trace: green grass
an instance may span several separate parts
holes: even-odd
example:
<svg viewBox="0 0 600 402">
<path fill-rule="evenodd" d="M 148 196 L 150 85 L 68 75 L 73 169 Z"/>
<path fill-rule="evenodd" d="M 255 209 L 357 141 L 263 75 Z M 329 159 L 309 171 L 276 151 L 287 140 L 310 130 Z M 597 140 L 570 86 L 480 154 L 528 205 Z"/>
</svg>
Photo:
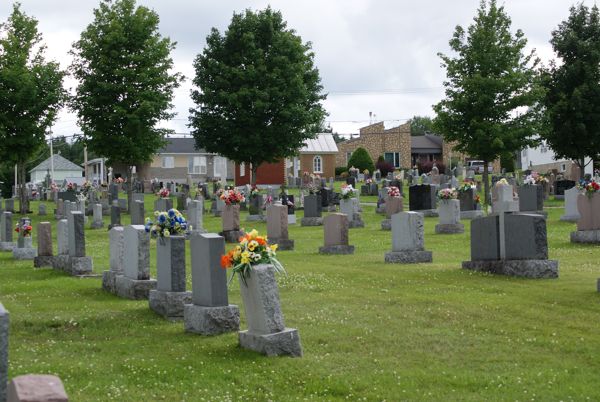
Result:
<svg viewBox="0 0 600 402">
<path fill-rule="evenodd" d="M 102 292 L 100 278 L 76 279 L 48 269 L 34 270 L 31 262 L 16 262 L 8 252 L 0 254 L 0 300 L 11 313 L 10 377 L 31 372 L 59 374 L 72 401 L 322 400 L 600 400 L 598 381 L 600 346 L 600 294 L 596 293 L 600 247 L 570 244 L 569 235 L 575 225 L 559 221 L 561 208 L 549 208 L 548 233 L 551 258 L 560 260 L 560 280 L 528 280 L 461 271 L 461 262 L 469 258 L 469 221 L 465 221 L 465 235 L 435 235 L 436 218 L 426 218 L 426 248 L 433 251 L 434 263 L 415 265 L 384 265 L 383 254 L 391 248 L 391 233 L 379 230 L 381 216 L 374 214 L 374 207 L 364 207 L 365 229 L 351 229 L 350 242 L 357 247 L 354 256 L 322 256 L 316 253 L 323 240 L 322 228 L 291 226 L 289 235 L 296 243 L 295 251 L 278 253 L 289 274 L 278 278 L 286 326 L 298 328 L 304 349 L 304 358 L 269 358 L 238 348 L 236 333 L 208 338 L 183 332 L 183 324 L 164 321 L 150 311 L 146 301 L 127 301 Z M 108 268 L 108 237 L 106 229 L 86 231 L 88 254 L 93 257 L 96 274 Z M 241 305 L 238 284 L 235 280 L 230 289 L 230 302 Z M 207 215 L 204 226 L 217 232 L 221 220 Z M 152 272 L 155 272 L 155 247 L 152 241 Z M 246 224 L 264 232 L 265 224 Z M 148 212 L 154 197 L 146 197 Z M 242 309 L 242 329 L 246 326 Z"/>
</svg>

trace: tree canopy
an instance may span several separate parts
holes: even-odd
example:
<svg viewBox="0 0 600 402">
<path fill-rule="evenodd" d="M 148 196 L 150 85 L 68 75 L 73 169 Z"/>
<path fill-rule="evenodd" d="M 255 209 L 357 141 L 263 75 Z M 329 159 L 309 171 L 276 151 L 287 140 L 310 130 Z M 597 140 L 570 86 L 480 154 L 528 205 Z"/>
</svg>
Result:
<svg viewBox="0 0 600 402">
<path fill-rule="evenodd" d="M 600 155 L 600 16 L 598 8 L 594 5 L 591 9 L 582 4 L 570 8 L 570 15 L 552 34 L 551 45 L 562 63 L 558 65 L 553 63 L 543 74 L 543 84 L 547 91 L 544 100 L 548 125 L 541 134 L 558 157 L 575 160 L 581 168 L 582 178 L 584 173 L 585 158 L 597 159 Z"/>
<path fill-rule="evenodd" d="M 429 133 L 433 133 L 434 129 L 433 128 L 433 118 L 426 116 L 415 116 L 409 120 L 411 132 L 411 136 L 417 136 L 424 135 Z"/>
<path fill-rule="evenodd" d="M 262 11 L 255 12 L 248 10 L 240 14 L 235 14 L 227 30 L 222 34 L 214 27 L 207 39 L 207 44 L 203 52 L 196 57 L 194 64 L 196 74 L 193 83 L 198 88 L 192 91 L 192 98 L 197 106 L 190 110 L 190 125 L 198 147 L 224 156 L 238 163 L 244 162 L 252 164 L 253 174 L 262 162 L 273 162 L 295 155 L 307 139 L 314 137 L 325 115 L 321 102 L 324 98 L 319 73 L 314 64 L 310 43 L 304 43 L 294 30 L 288 28 L 280 12 L 268 8 Z"/>
<path fill-rule="evenodd" d="M 60 70 L 58 63 L 44 60 L 45 47 L 42 43 L 42 36 L 38 31 L 38 22 L 21 11 L 20 4 L 16 3 L 11 14 L 6 22 L 0 25 L 0 96 L 2 107 L 0 107 L 0 157 L 4 163 L 17 164 L 20 187 L 19 195 L 22 214 L 28 212 L 29 206 L 25 191 L 26 173 L 26 164 L 29 158 L 44 145 L 46 133 L 57 118 L 57 114 L 64 102 L 66 94 L 62 86 L 64 72 Z"/>
<path fill-rule="evenodd" d="M 511 20 L 502 7 L 498 7 L 495 0 L 483 0 L 473 22 L 466 31 L 458 25 L 449 44 L 457 57 L 452 57 L 441 54 L 442 66 L 446 68 L 445 99 L 433 107 L 437 115 L 433 126 L 447 141 L 454 142 L 457 150 L 484 161 L 484 181 L 486 188 L 486 202 L 489 203 L 488 179 L 488 163 L 507 153 L 518 151 L 526 146 L 536 144 L 535 135 L 540 129 L 540 110 L 539 103 L 543 94 L 536 68 L 539 62 L 533 51 L 524 55 L 527 42 L 521 29 L 511 34 Z"/>
<path fill-rule="evenodd" d="M 172 131 L 156 127 L 160 121 L 175 117 L 171 112 L 173 93 L 183 78 L 180 73 L 171 73 L 173 62 L 170 53 L 176 46 L 169 38 L 162 37 L 159 31 L 159 17 L 154 11 L 142 6 L 137 7 L 135 0 L 102 0 L 98 8 L 94 10 L 94 20 L 82 33 L 71 52 L 75 59 L 70 69 L 79 82 L 71 107 L 77 112 L 79 124 L 84 134 L 89 147 L 98 154 L 107 157 L 110 163 L 119 163 L 131 166 L 150 161 L 152 157 L 165 143 L 165 135 Z"/>
</svg>

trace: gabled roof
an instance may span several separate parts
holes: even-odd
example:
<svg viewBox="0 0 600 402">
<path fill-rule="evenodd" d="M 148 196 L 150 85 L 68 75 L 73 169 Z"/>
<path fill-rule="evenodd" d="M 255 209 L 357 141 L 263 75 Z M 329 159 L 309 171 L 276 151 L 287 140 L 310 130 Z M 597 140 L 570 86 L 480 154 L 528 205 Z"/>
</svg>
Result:
<svg viewBox="0 0 600 402">
<path fill-rule="evenodd" d="M 195 139 L 192 137 L 170 137 L 166 139 L 169 141 L 165 147 L 158 151 L 159 154 L 189 154 L 206 153 L 206 151 L 202 149 L 196 149 L 195 143 Z"/>
<path fill-rule="evenodd" d="M 54 169 L 55 171 L 60 170 L 79 171 L 79 172 L 83 171 L 83 168 L 70 161 L 58 154 L 54 154 L 52 160 L 53 158 Z M 50 162 L 51 158 L 48 158 L 32 169 L 31 168 L 30 173 L 34 171 L 47 171 L 51 169 L 51 164 Z"/>
<path fill-rule="evenodd" d="M 337 153 L 338 149 L 332 134 L 328 133 L 319 133 L 315 139 L 311 139 L 307 140 L 304 146 L 300 151 L 300 154 L 328 154 Z"/>
<path fill-rule="evenodd" d="M 411 153 L 442 153 L 442 145 L 443 141 L 441 137 L 435 135 L 429 134 L 418 136 L 411 136 Z"/>
</svg>

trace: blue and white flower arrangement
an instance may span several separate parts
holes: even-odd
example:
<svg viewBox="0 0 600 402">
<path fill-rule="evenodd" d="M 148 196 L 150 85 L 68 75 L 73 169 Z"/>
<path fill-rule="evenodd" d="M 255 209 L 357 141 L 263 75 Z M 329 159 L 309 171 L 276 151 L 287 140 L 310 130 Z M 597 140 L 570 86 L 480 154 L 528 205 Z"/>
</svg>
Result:
<svg viewBox="0 0 600 402">
<path fill-rule="evenodd" d="M 161 237 L 159 238 L 168 237 L 174 235 L 184 235 L 187 229 L 187 222 L 184 216 L 176 209 L 171 209 L 165 212 L 163 211 L 155 211 L 154 214 L 156 219 L 153 221 L 149 218 L 146 219 L 145 230 L 150 233 L 151 237 L 154 238 Z"/>
</svg>

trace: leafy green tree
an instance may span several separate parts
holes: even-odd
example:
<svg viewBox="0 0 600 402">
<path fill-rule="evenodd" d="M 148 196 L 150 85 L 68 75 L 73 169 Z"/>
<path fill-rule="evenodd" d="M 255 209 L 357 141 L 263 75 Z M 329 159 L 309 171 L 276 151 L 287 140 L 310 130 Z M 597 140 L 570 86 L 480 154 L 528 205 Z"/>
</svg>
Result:
<svg viewBox="0 0 600 402">
<path fill-rule="evenodd" d="M 156 127 L 159 121 L 172 118 L 175 114 L 168 112 L 172 107 L 173 93 L 184 77 L 178 73 L 172 73 L 173 63 L 170 53 L 175 47 L 175 43 L 159 34 L 159 17 L 155 12 L 143 6 L 137 7 L 135 0 L 103 0 L 94 12 L 94 20 L 82 33 L 71 52 L 75 59 L 70 69 L 79 82 L 71 107 L 77 112 L 79 123 L 84 135 L 84 140 L 95 153 L 108 158 L 108 163 L 128 166 L 126 177 L 131 178 L 132 167 L 151 160 L 156 151 L 166 143 L 165 137 L 171 130 Z"/>
<path fill-rule="evenodd" d="M 524 52 L 527 42 L 521 29 L 511 34 L 511 21 L 503 7 L 498 7 L 495 0 L 483 0 L 473 22 L 466 32 L 461 26 L 457 26 L 449 47 L 456 53 L 456 58 L 439 54 L 447 73 L 445 84 L 445 99 L 433 107 L 437 115 L 433 126 L 444 136 L 446 141 L 456 141 L 456 149 L 484 162 L 485 202 L 489 204 L 488 162 L 494 161 L 503 154 L 511 153 L 536 143 L 535 136 L 541 125 L 539 102 L 543 95 L 536 67 L 539 61 L 532 50 L 527 56 Z"/>
<path fill-rule="evenodd" d="M 570 16 L 552 34 L 551 45 L 562 62 L 558 67 L 554 62 L 543 75 L 543 84 L 547 91 L 543 102 L 546 108 L 547 126 L 541 135 L 559 158 L 573 159 L 580 168 L 581 178 L 583 178 L 586 158 L 597 159 L 600 155 L 600 16 L 598 8 L 594 5 L 591 9 L 582 4 L 570 8 Z"/>
<path fill-rule="evenodd" d="M 358 147 L 352 154 L 348 161 L 347 168 L 349 169 L 352 167 L 357 168 L 362 173 L 367 168 L 372 174 L 375 169 L 373 161 L 371 157 L 366 149 L 362 147 Z"/>
<path fill-rule="evenodd" d="M 433 119 L 427 116 L 415 116 L 409 120 L 411 132 L 411 136 L 418 136 L 433 132 Z"/>
<path fill-rule="evenodd" d="M 20 4 L 16 3 L 11 14 L 6 22 L 0 25 L 0 98 L 2 102 L 0 109 L 0 159 L 11 166 L 18 165 L 20 213 L 29 213 L 29 201 L 26 195 L 27 172 L 26 167 L 28 159 L 38 151 L 45 142 L 45 134 L 54 122 L 66 96 L 62 83 L 64 73 L 60 69 L 58 63 L 45 61 L 45 47 L 42 43 L 42 37 L 37 28 L 38 21 L 21 11 Z"/>
<path fill-rule="evenodd" d="M 198 108 L 190 109 L 190 125 L 198 147 L 224 156 L 238 163 L 249 163 L 252 170 L 252 182 L 256 183 L 256 170 L 262 162 L 273 162 L 295 155 L 307 139 L 314 138 L 325 115 L 321 102 L 326 96 L 321 94 L 322 88 L 318 71 L 315 67 L 310 43 L 304 43 L 294 30 L 288 29 L 281 13 L 268 8 L 263 11 L 254 12 L 247 9 L 244 13 L 234 15 L 228 29 L 222 34 L 214 28 L 208 37 L 205 49 L 194 61 L 196 75 L 193 84 L 200 89 L 192 90 L 192 98 Z"/>
</svg>

